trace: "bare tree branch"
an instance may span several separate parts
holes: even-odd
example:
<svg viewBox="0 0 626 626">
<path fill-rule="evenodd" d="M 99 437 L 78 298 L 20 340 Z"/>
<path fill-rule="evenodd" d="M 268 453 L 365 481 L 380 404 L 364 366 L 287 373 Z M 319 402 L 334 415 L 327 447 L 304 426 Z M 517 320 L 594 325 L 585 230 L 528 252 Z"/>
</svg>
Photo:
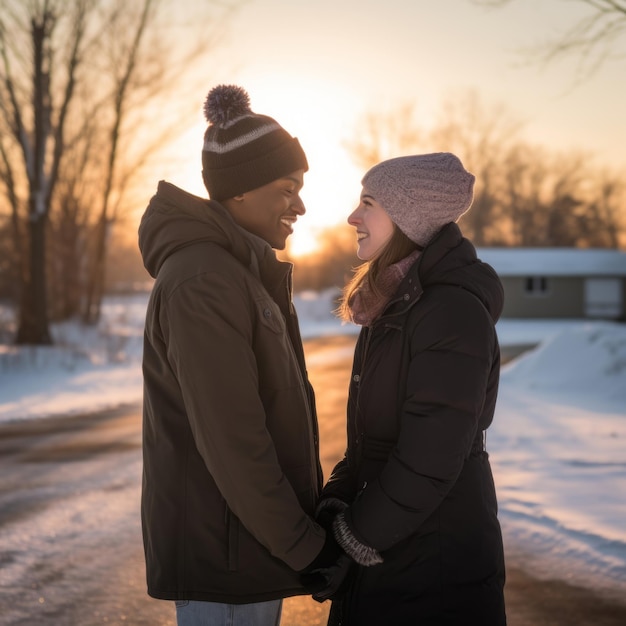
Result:
<svg viewBox="0 0 626 626">
<path fill-rule="evenodd" d="M 528 48 L 522 53 L 533 62 L 549 63 L 568 56 L 578 56 L 577 80 L 583 80 L 596 73 L 603 64 L 610 59 L 626 57 L 624 51 L 618 51 L 620 42 L 626 33 L 626 0 L 562 0 L 563 4 L 567 3 L 589 8 L 587 14 L 580 18 L 560 35 L 541 44 Z M 494 8 L 500 8 L 510 4 L 515 0 L 470 0 L 476 5 Z"/>
</svg>

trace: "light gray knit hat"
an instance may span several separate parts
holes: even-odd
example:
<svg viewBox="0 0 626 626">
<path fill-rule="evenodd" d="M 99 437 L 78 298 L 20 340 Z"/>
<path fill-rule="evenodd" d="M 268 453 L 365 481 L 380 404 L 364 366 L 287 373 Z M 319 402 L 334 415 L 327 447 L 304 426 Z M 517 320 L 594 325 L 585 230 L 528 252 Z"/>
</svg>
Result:
<svg viewBox="0 0 626 626">
<path fill-rule="evenodd" d="M 466 171 L 458 157 L 449 152 L 437 153 L 399 157 L 384 161 L 371 168 L 362 179 L 362 185 L 386 211 L 397 226 L 413 241 L 424 247 L 434 235 L 447 223 L 456 221 L 470 208 L 473 198 L 474 175 Z"/>
</svg>

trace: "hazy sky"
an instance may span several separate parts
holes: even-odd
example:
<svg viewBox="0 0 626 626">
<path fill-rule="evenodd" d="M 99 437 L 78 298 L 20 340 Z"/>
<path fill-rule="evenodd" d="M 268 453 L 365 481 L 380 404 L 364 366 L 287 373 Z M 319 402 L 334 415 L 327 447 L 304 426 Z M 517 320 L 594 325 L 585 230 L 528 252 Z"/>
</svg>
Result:
<svg viewBox="0 0 626 626">
<path fill-rule="evenodd" d="M 249 92 L 253 111 L 273 116 L 302 143 L 311 164 L 303 193 L 308 211 L 293 236 L 303 245 L 308 231 L 346 218 L 360 192 L 361 172 L 352 163 L 342 143 L 354 135 L 356 123 L 364 112 L 380 108 L 387 111 L 401 102 L 414 101 L 420 125 L 427 126 L 449 95 L 475 90 L 487 108 L 504 103 L 507 111 L 523 124 L 522 139 L 547 146 L 553 152 L 583 151 L 593 156 L 594 164 L 626 168 L 626 79 L 626 57 L 608 61 L 590 78 L 575 85 L 577 54 L 544 67 L 523 63 L 522 49 L 558 36 L 575 23 L 585 9 L 579 0 L 516 0 L 502 9 L 487 9 L 467 0 L 248 0 L 228 22 L 218 49 L 207 54 L 205 75 L 198 82 L 199 117 L 183 140 L 189 164 L 179 161 L 169 179 L 195 193 L 205 195 L 199 173 L 197 146 L 205 127 L 200 107 L 209 88 L 220 83 L 238 83 Z M 626 36 L 615 50 L 626 54 Z"/>
</svg>

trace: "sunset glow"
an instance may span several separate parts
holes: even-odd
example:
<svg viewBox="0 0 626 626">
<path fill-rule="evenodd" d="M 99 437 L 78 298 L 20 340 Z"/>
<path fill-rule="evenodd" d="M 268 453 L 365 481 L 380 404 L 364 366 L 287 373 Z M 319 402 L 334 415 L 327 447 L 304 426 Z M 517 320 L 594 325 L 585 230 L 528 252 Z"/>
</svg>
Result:
<svg viewBox="0 0 626 626">
<path fill-rule="evenodd" d="M 594 75 L 576 84 L 577 55 L 543 67 L 524 61 L 520 51 L 562 32 L 583 14 L 582 3 L 571 3 L 565 25 L 562 0 L 528 0 L 511 2 L 498 9 L 489 9 L 469 0 L 452 0 L 446 3 L 418 3 L 407 0 L 393 0 L 383 3 L 378 0 L 309 3 L 274 0 L 252 0 L 243 4 L 228 20 L 221 43 L 207 52 L 207 63 L 197 81 L 198 114 L 189 131 L 172 151 L 167 168 L 158 175 L 198 195 L 206 196 L 200 174 L 199 153 L 205 125 L 200 108 L 208 90 L 219 83 L 238 83 L 249 92 L 252 111 L 274 117 L 288 132 L 299 139 L 310 163 L 302 193 L 307 212 L 298 222 L 291 240 L 294 255 L 313 250 L 316 233 L 327 226 L 343 222 L 357 203 L 362 173 L 345 146 L 366 130 L 358 127 L 363 115 L 391 111 L 405 102 L 415 105 L 419 127 L 428 129 L 435 121 L 447 96 L 474 89 L 488 108 L 502 103 L 523 126 L 523 140 L 544 146 L 555 154 L 579 150 L 590 154 L 599 166 L 624 167 L 622 111 L 626 105 L 626 90 L 623 86 L 623 62 L 610 58 Z"/>
</svg>

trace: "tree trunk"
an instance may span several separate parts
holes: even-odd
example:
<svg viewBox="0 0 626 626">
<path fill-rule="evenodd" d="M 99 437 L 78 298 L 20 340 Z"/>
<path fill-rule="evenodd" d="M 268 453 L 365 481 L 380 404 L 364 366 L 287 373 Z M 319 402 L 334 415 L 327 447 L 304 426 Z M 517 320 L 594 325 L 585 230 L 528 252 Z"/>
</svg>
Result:
<svg viewBox="0 0 626 626">
<path fill-rule="evenodd" d="M 30 271 L 22 293 L 19 320 L 19 326 L 16 338 L 16 344 L 29 344 L 48 345 L 52 344 L 47 314 L 45 239 L 46 217 L 41 215 L 36 219 L 32 219 L 29 224 L 30 238 Z"/>
<path fill-rule="evenodd" d="M 85 304 L 82 319 L 85 324 L 94 325 L 98 323 L 100 319 L 102 299 L 104 295 L 106 247 L 107 231 L 108 229 L 105 217 L 101 217 L 96 228 L 91 270 L 89 273 L 89 282 L 87 286 L 87 291 Z"/>
</svg>

